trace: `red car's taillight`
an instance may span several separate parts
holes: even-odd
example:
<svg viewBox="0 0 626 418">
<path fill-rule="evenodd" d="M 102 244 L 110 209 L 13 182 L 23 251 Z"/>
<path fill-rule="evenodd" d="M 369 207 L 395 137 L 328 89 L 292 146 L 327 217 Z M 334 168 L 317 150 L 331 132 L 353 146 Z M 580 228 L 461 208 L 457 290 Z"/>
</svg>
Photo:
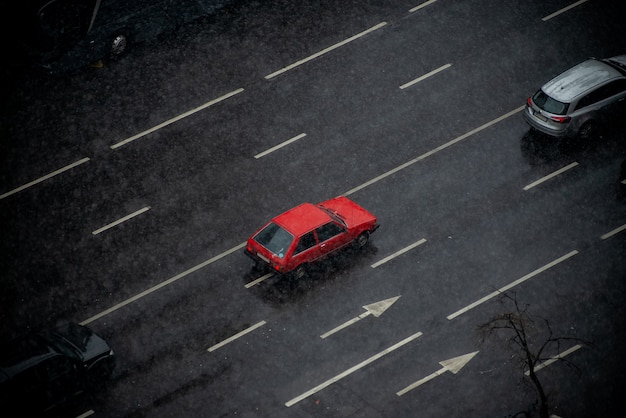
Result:
<svg viewBox="0 0 626 418">
<path fill-rule="evenodd" d="M 550 116 L 550 119 L 558 123 L 568 123 L 571 118 L 568 116 L 559 116 L 553 115 L 555 116 Z"/>
</svg>

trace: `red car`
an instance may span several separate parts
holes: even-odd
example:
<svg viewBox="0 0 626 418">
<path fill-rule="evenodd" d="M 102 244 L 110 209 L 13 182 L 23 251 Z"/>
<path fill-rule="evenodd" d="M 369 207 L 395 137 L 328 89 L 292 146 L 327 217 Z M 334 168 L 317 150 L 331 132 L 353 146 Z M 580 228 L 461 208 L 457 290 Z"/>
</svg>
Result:
<svg viewBox="0 0 626 418">
<path fill-rule="evenodd" d="M 256 232 L 248 239 L 245 253 L 262 266 L 269 266 L 272 270 L 281 274 L 292 273 L 295 278 L 301 278 L 306 272 L 307 265 L 352 244 L 358 248 L 365 246 L 369 240 L 369 235 L 378 228 L 377 218 L 371 213 L 348 198 L 341 196 L 318 204 L 304 203 L 277 216 Z"/>
</svg>

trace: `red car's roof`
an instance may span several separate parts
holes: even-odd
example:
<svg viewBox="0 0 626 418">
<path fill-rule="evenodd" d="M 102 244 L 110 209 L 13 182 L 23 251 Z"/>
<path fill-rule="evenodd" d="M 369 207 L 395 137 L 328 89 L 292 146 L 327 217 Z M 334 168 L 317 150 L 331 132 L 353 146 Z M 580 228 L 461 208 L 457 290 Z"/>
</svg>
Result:
<svg viewBox="0 0 626 418">
<path fill-rule="evenodd" d="M 326 212 L 315 205 L 310 203 L 304 203 L 279 215 L 272 220 L 296 236 L 299 236 L 315 228 L 328 222 L 332 219 Z"/>
</svg>

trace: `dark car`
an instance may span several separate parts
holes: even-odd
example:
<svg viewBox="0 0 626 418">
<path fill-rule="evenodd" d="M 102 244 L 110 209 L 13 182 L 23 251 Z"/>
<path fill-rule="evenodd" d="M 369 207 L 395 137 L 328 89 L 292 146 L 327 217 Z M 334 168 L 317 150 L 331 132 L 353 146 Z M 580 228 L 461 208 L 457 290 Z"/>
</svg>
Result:
<svg viewBox="0 0 626 418">
<path fill-rule="evenodd" d="M 270 267 L 273 271 L 284 275 L 290 272 L 296 279 L 304 276 L 308 265 L 350 245 L 361 248 L 368 242 L 370 234 L 378 228 L 377 218 L 367 210 L 348 198 L 341 196 L 318 204 L 304 203 L 277 216 L 256 232 L 248 239 L 245 253 L 260 265 Z"/>
<path fill-rule="evenodd" d="M 22 416 L 27 416 L 52 410 L 77 395 L 91 388 L 111 375 L 115 365 L 114 352 L 106 341 L 88 328 L 74 323 L 70 323 L 54 331 L 32 334 L 12 341 L 0 347 L 0 401 L 3 411 L 13 411 Z"/>
</svg>

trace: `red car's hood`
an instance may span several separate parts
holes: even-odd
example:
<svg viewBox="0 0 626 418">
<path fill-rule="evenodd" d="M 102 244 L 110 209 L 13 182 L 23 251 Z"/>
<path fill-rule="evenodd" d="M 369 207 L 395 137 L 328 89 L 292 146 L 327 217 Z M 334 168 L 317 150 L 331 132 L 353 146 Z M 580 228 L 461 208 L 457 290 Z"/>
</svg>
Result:
<svg viewBox="0 0 626 418">
<path fill-rule="evenodd" d="M 353 201 L 346 197 L 340 196 L 321 203 L 320 205 L 332 210 L 339 214 L 339 216 L 343 218 L 349 228 L 359 225 L 370 223 L 376 223 L 377 219 L 373 214 Z"/>
</svg>

